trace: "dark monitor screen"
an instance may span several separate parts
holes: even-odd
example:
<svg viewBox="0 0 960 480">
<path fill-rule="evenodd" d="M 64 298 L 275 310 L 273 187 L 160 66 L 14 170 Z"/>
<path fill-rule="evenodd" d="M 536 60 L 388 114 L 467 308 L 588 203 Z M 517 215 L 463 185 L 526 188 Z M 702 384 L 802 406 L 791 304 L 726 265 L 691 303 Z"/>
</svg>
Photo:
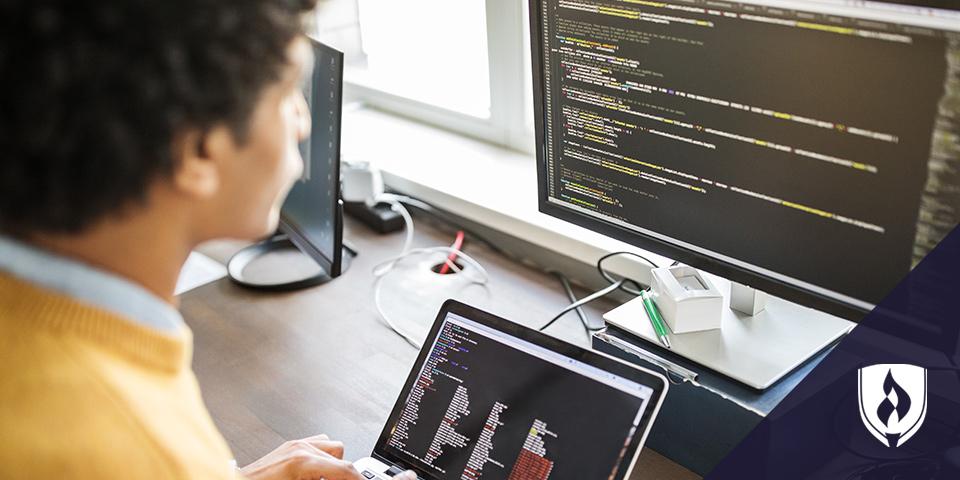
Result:
<svg viewBox="0 0 960 480">
<path fill-rule="evenodd" d="M 292 188 L 281 209 L 280 231 L 286 234 L 297 247 L 309 255 L 332 277 L 339 276 L 342 270 L 342 208 L 340 202 L 339 179 L 343 60 L 343 53 L 311 39 L 315 57 L 312 75 L 302 88 L 310 109 L 312 124 L 311 136 L 299 145 L 304 164 L 304 175 Z"/>
<path fill-rule="evenodd" d="M 794 301 L 855 320 L 871 309 L 959 221 L 960 195 L 957 162 L 960 158 L 960 15 L 955 11 L 887 3 L 833 0 L 731 2 L 715 0 L 531 0 L 531 16 L 540 209 L 544 212 L 621 239 L 679 261 Z"/>
</svg>

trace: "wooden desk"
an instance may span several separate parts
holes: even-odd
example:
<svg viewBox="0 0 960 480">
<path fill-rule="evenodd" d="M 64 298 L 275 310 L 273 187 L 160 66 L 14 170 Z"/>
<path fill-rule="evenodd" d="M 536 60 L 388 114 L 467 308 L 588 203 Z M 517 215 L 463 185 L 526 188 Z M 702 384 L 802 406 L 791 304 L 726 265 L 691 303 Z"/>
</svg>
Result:
<svg viewBox="0 0 960 480">
<path fill-rule="evenodd" d="M 293 293 L 263 293 L 239 287 L 226 278 L 187 292 L 181 296 L 181 311 L 195 335 L 194 368 L 211 415 L 230 445 L 240 465 L 244 465 L 268 453 L 285 441 L 323 433 L 345 444 L 345 459 L 355 460 L 370 453 L 418 351 L 380 321 L 373 302 L 375 277 L 371 273 L 373 266 L 400 251 L 404 238 L 402 233 L 380 236 L 348 218 L 344 235 L 360 252 L 344 275 L 325 285 Z M 433 262 L 421 257 L 408 260 L 383 279 L 383 306 L 392 319 L 409 330 L 426 332 L 444 299 L 455 298 L 532 327 L 540 327 L 569 303 L 556 277 L 506 258 L 477 243 L 469 243 L 464 249 L 487 269 L 492 279 L 486 287 L 470 285 L 456 275 L 441 276 L 426 270 Z M 700 478 L 649 449 L 643 450 L 633 478 L 682 480 Z M 549 328 L 546 332 L 587 347 L 590 340 L 573 312 Z M 418 218 L 414 246 L 440 246 L 452 244 L 453 235 Z M 216 242 L 200 247 L 206 254 L 224 263 L 241 245 L 235 242 Z M 595 320 L 615 303 L 600 301 L 585 310 Z"/>
</svg>

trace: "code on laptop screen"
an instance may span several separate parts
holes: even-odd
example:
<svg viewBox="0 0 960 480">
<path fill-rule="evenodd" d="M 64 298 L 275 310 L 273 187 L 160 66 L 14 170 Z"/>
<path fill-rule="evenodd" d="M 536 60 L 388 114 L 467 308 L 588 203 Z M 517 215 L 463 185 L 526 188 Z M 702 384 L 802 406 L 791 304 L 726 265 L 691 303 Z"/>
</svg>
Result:
<svg viewBox="0 0 960 480">
<path fill-rule="evenodd" d="M 652 393 L 650 388 L 450 314 L 433 340 L 432 348 L 387 438 L 385 450 L 438 479 L 484 479 L 608 478 L 613 476 L 625 461 L 624 456 L 637 430 Z"/>
</svg>

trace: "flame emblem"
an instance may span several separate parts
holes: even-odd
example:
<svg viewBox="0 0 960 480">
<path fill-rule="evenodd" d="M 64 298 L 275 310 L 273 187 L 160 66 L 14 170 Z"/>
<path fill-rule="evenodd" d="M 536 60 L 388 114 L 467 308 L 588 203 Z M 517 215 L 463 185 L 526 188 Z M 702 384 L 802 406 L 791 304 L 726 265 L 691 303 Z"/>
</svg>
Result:
<svg viewBox="0 0 960 480">
<path fill-rule="evenodd" d="M 902 364 L 882 364 L 861 368 L 858 372 L 858 390 L 860 414 L 864 424 L 875 437 L 889 447 L 897 447 L 907 441 L 920 427 L 925 417 L 927 402 L 927 377 L 925 368 Z"/>
<path fill-rule="evenodd" d="M 910 398 L 906 391 L 895 381 L 892 375 L 892 370 L 889 369 L 883 384 L 883 390 L 886 396 L 878 408 L 877 413 L 884 424 L 890 427 L 896 424 L 909 410 L 911 403 Z M 898 414 L 896 418 L 892 417 L 894 413 Z M 895 395 L 891 400 L 891 394 Z"/>
</svg>

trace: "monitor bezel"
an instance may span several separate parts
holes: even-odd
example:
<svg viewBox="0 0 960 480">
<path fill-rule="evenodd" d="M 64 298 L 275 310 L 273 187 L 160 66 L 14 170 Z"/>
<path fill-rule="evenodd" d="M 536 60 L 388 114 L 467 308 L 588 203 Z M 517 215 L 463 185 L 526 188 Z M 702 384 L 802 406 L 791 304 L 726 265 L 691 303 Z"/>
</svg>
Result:
<svg viewBox="0 0 960 480">
<path fill-rule="evenodd" d="M 311 237 L 304 228 L 289 216 L 288 212 L 281 206 L 280 218 L 278 230 L 287 236 L 294 245 L 317 263 L 327 274 L 331 279 L 340 276 L 343 271 L 343 205 L 340 199 L 340 162 L 336 161 L 334 165 L 334 172 L 333 176 L 336 180 L 331 184 L 332 194 L 335 203 L 332 209 L 334 213 L 333 232 L 334 239 L 332 252 L 328 252 Z M 342 113 L 344 53 L 317 40 L 307 37 L 312 49 L 336 58 L 340 81 L 336 84 L 336 111 L 334 115 L 337 119 L 338 123 L 342 122 Z M 333 148 L 336 157 L 339 161 L 341 147 L 341 136 L 336 134 Z M 314 122 L 314 127 L 319 124 Z M 311 81 L 315 80 L 311 75 Z"/>
</svg>

